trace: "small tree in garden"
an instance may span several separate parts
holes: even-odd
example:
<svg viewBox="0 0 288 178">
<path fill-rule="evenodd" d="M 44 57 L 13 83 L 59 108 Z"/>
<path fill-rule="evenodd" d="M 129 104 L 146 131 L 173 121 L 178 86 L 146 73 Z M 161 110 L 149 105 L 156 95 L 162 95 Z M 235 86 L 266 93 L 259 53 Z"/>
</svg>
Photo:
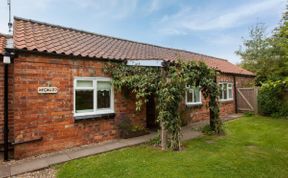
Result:
<svg viewBox="0 0 288 178">
<path fill-rule="evenodd" d="M 180 140 L 181 134 L 181 121 L 179 113 L 179 105 L 185 93 L 187 85 L 190 86 L 201 86 L 201 90 L 205 98 L 209 98 L 210 120 L 210 124 L 211 130 L 218 134 L 222 132 L 221 123 L 219 116 L 219 107 L 217 98 L 219 93 L 216 81 L 216 71 L 209 68 L 205 63 L 196 63 L 192 61 L 186 62 L 178 61 L 174 63 L 166 63 L 162 68 L 134 66 L 128 66 L 122 63 L 111 63 L 105 66 L 104 72 L 111 75 L 113 79 L 113 84 L 116 89 L 126 88 L 132 91 L 136 97 L 136 110 L 140 111 L 142 106 L 147 100 L 148 95 L 155 94 L 157 104 L 156 108 L 158 112 L 157 120 L 161 126 L 161 135 L 162 149 L 166 149 L 168 147 L 174 150 L 181 150 L 181 144 Z"/>
</svg>

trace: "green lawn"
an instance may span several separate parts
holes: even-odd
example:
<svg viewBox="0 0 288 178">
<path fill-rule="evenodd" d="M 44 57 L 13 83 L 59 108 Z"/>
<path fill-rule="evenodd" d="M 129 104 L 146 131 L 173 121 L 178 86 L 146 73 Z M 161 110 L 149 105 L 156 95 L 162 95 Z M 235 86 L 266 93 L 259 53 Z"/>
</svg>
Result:
<svg viewBox="0 0 288 178">
<path fill-rule="evenodd" d="M 204 177 L 239 177 L 243 178 L 270 177 L 288 177 L 288 120 L 267 118 L 266 117 L 244 117 L 238 120 L 227 122 L 225 124 L 226 135 L 221 137 L 209 136 L 205 136 L 184 143 L 185 149 L 180 152 L 172 152 L 170 151 L 164 152 L 150 146 L 143 145 L 111 152 L 69 162 L 62 165 L 57 166 L 57 177 L 86 177 L 105 177 L 118 178 L 123 177 L 127 178 L 142 177 L 152 178 L 157 177 L 161 178 Z"/>
</svg>

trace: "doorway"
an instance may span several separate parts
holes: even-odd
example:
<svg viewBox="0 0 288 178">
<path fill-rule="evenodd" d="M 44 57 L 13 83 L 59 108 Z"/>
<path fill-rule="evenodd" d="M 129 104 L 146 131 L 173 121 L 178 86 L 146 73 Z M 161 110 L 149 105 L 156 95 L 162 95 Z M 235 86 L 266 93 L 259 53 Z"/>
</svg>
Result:
<svg viewBox="0 0 288 178">
<path fill-rule="evenodd" d="M 153 94 L 152 94 L 147 98 L 148 100 L 146 104 L 146 127 L 149 129 L 153 129 L 151 130 L 159 128 L 159 126 L 157 122 L 156 121 L 156 111 L 155 98 Z"/>
</svg>

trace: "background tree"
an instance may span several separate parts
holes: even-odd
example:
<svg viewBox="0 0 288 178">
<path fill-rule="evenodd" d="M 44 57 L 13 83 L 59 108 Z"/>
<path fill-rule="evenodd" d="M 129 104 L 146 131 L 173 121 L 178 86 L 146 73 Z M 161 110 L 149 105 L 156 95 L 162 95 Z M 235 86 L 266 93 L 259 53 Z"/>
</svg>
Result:
<svg viewBox="0 0 288 178">
<path fill-rule="evenodd" d="M 266 81 L 270 80 L 274 81 L 278 80 L 282 80 L 288 76 L 288 5 L 284 13 L 279 27 L 275 29 L 269 38 L 266 34 L 266 27 L 262 24 L 258 24 L 250 30 L 249 39 L 244 39 L 243 44 L 237 52 L 236 50 L 236 54 L 240 55 L 242 60 L 240 66 L 248 70 L 256 73 L 256 84 L 260 84 Z"/>
<path fill-rule="evenodd" d="M 272 46 L 273 49 L 274 59 L 277 63 L 277 71 L 275 71 L 275 76 L 276 76 L 275 80 L 282 80 L 288 77 L 288 4 L 286 7 L 286 12 L 283 14 L 281 22 L 279 27 L 275 29 L 272 37 L 270 42 Z"/>
<path fill-rule="evenodd" d="M 275 70 L 276 70 L 274 61 L 272 60 L 271 47 L 270 41 L 266 34 L 266 27 L 262 24 L 258 24 L 250 30 L 249 35 L 249 39 L 243 39 L 243 44 L 237 52 L 236 50 L 236 54 L 241 56 L 241 61 L 240 66 L 252 72 L 256 73 L 256 83 L 258 84 L 261 82 L 265 81 L 272 76 Z"/>
</svg>

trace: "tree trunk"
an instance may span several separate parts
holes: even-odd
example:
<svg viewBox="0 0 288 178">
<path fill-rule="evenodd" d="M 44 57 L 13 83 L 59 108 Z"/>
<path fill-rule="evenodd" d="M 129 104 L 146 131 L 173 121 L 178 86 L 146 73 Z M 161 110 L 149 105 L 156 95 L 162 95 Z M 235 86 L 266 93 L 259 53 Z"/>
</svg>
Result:
<svg viewBox="0 0 288 178">
<path fill-rule="evenodd" d="M 161 122 L 161 146 L 162 150 L 167 150 L 167 131 L 164 126 L 164 124 L 165 123 Z"/>
<path fill-rule="evenodd" d="M 214 132 L 215 130 L 216 125 L 215 122 L 215 117 L 213 111 L 210 109 L 209 108 L 210 112 L 209 110 L 210 116 L 210 127 Z"/>
</svg>

